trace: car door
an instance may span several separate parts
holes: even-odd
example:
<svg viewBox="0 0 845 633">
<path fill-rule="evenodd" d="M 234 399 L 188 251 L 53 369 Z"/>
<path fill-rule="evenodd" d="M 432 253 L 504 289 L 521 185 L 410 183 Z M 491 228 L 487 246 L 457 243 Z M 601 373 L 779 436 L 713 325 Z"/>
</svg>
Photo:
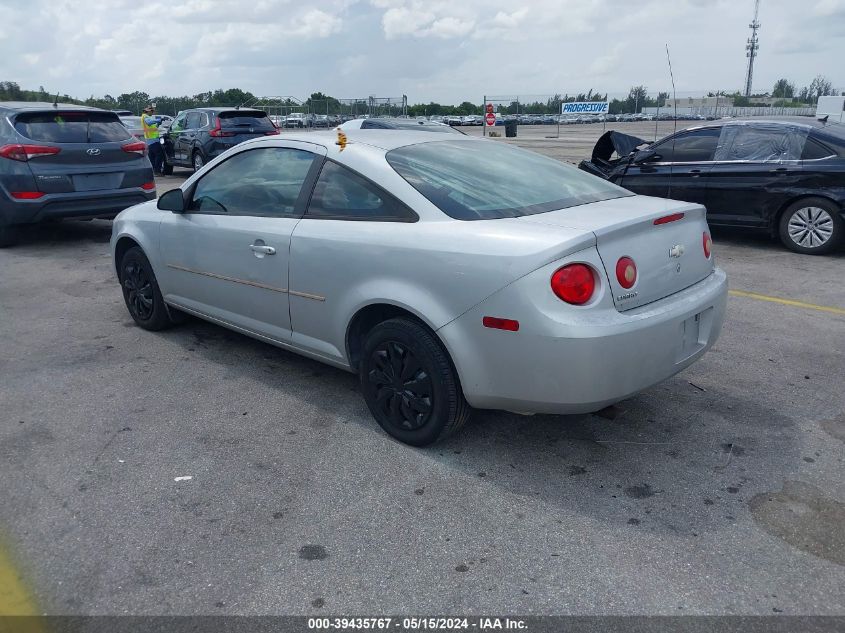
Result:
<svg viewBox="0 0 845 633">
<path fill-rule="evenodd" d="M 396 223 L 415 222 L 418 218 L 414 212 L 386 191 L 359 174 L 335 162 L 327 159 L 316 182 L 306 214 L 295 228 L 291 242 L 290 297 L 292 341 L 298 348 L 336 362 L 345 362 L 345 339 L 348 315 L 340 308 L 349 288 L 360 287 L 362 279 L 377 280 L 382 278 L 385 259 L 375 249 L 374 244 L 383 244 L 404 229 Z"/>
<path fill-rule="evenodd" d="M 160 246 L 163 263 L 162 291 L 167 302 L 278 341 L 288 341 L 290 337 L 288 288 L 290 234 L 302 215 L 325 150 L 316 145 L 291 141 L 284 144 L 250 148 L 234 154 L 202 175 L 186 192 L 186 212 L 166 214 L 160 225 Z"/>
<path fill-rule="evenodd" d="M 655 154 L 648 160 L 630 165 L 622 177 L 615 182 L 638 194 L 705 204 L 709 173 L 720 134 L 719 128 L 701 128 L 692 130 L 686 130 L 672 136 L 649 148 Z"/>
<path fill-rule="evenodd" d="M 168 160 L 175 164 L 183 165 L 184 161 L 181 151 L 181 146 L 179 142 L 180 137 L 186 126 L 188 112 L 184 111 L 179 113 L 173 122 L 165 136 L 165 151 L 167 152 Z"/>
<path fill-rule="evenodd" d="M 740 122 L 732 125 L 725 125 L 708 179 L 707 202 L 708 220 L 718 224 L 746 226 L 768 226 L 783 205 L 788 202 L 801 178 L 801 153 L 807 134 L 806 129 L 777 123 Z"/>
<path fill-rule="evenodd" d="M 202 113 L 198 111 L 189 111 L 186 118 L 185 128 L 179 136 L 178 143 L 178 152 L 180 164 L 187 166 L 192 166 L 192 155 L 198 131 L 201 125 Z"/>
</svg>

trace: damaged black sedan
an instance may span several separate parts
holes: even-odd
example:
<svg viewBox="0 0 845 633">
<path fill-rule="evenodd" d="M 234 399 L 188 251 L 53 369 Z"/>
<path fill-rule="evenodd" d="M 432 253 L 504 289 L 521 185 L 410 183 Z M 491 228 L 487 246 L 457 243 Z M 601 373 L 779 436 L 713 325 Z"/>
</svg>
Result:
<svg viewBox="0 0 845 633">
<path fill-rule="evenodd" d="M 808 120 L 764 121 L 731 120 L 683 130 L 653 143 L 615 131 L 606 132 L 596 143 L 591 160 L 581 162 L 580 168 L 640 194 L 699 203 L 707 207 L 707 219 L 710 224 L 764 229 L 779 237 L 786 247 L 799 253 L 820 254 L 831 252 L 845 242 L 845 126 Z"/>
</svg>

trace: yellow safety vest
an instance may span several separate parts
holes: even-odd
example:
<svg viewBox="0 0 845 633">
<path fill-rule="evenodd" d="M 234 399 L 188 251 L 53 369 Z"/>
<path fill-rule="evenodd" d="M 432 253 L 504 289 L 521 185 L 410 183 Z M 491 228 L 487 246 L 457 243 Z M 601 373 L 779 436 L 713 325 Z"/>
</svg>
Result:
<svg viewBox="0 0 845 633">
<path fill-rule="evenodd" d="M 147 114 L 142 113 L 141 120 L 142 125 L 145 139 L 150 140 L 159 138 L 158 124 L 148 125 L 146 121 Z"/>
</svg>

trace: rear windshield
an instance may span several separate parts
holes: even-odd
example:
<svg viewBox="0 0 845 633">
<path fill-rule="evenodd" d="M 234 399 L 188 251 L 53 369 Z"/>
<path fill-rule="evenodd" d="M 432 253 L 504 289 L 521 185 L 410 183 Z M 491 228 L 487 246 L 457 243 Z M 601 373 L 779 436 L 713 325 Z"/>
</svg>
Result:
<svg viewBox="0 0 845 633">
<path fill-rule="evenodd" d="M 634 195 L 629 191 L 561 162 L 499 142 L 498 141 L 438 141 L 407 146 L 390 151 L 386 156 L 389 163 L 407 182 L 450 217 L 461 220 L 495 219 L 536 214 L 583 204 Z"/>
<path fill-rule="evenodd" d="M 131 136 L 115 113 L 83 112 L 52 112 L 24 113 L 17 116 L 14 123 L 16 131 L 27 138 L 36 141 L 59 143 L 101 143 L 125 141 Z"/>
<path fill-rule="evenodd" d="M 253 128 L 254 131 L 271 131 L 275 129 L 274 125 L 267 115 L 262 111 L 244 111 L 236 111 L 222 112 L 218 114 L 222 128 L 246 128 L 245 131 L 249 131 L 248 128 Z"/>
</svg>

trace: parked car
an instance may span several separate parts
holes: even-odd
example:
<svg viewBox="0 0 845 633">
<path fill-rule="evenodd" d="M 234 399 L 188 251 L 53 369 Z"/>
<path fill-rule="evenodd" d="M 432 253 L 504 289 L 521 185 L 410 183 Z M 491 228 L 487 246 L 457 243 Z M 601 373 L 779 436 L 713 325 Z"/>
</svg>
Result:
<svg viewBox="0 0 845 633">
<path fill-rule="evenodd" d="M 451 126 L 460 126 L 463 122 L 461 117 L 456 115 L 446 116 L 444 122 Z"/>
<path fill-rule="evenodd" d="M 199 108 L 180 112 L 170 126 L 162 129 L 161 136 L 165 152 L 164 174 L 172 173 L 174 166 L 188 167 L 198 170 L 206 163 L 230 148 L 244 141 L 257 137 L 279 134 L 279 131 L 264 111 L 258 109 L 219 108 Z"/>
<path fill-rule="evenodd" d="M 307 117 L 305 113 L 299 112 L 292 112 L 286 116 L 284 126 L 286 128 L 305 128 L 310 126 L 311 120 Z"/>
<path fill-rule="evenodd" d="M 120 121 L 129 131 L 132 136 L 141 141 L 145 140 L 144 130 L 141 122 L 141 118 L 137 116 L 120 116 Z"/>
<path fill-rule="evenodd" d="M 10 246 L 18 240 L 20 226 L 50 220 L 73 218 L 111 218 L 126 207 L 156 198 L 152 168 L 146 154 L 146 145 L 132 136 L 115 113 L 100 109 L 61 103 L 19 102 L 0 102 L 0 246 Z"/>
<path fill-rule="evenodd" d="M 702 204 L 708 209 L 708 221 L 714 225 L 750 227 L 767 230 L 788 248 L 799 253 L 820 254 L 831 252 L 845 241 L 845 127 L 803 119 L 784 121 L 736 120 L 719 122 L 687 129 L 653 143 L 613 131 L 603 135 L 596 144 L 591 160 L 581 162 L 580 167 L 637 193 L 660 196 Z"/>
<path fill-rule="evenodd" d="M 375 130 L 348 133 L 344 146 L 329 132 L 256 139 L 236 146 L 158 200 L 126 210 L 114 222 L 110 248 L 129 314 L 140 327 L 153 331 L 169 327 L 183 311 L 357 374 L 365 402 L 378 423 L 395 438 L 413 445 L 427 445 L 458 429 L 468 419 L 471 407 L 547 413 L 593 412 L 666 379 L 699 359 L 715 342 L 723 321 L 727 292 L 726 275 L 715 266 L 702 206 L 642 197 L 555 160 L 499 142 L 466 136 Z"/>
<path fill-rule="evenodd" d="M 383 130 L 385 129 L 411 131 L 438 132 L 444 132 L 454 134 L 465 134 L 464 132 L 444 123 L 422 119 L 420 120 L 393 118 L 371 118 L 369 119 L 358 119 L 346 122 L 339 126 L 342 130 L 346 132 L 354 130 Z"/>
</svg>

